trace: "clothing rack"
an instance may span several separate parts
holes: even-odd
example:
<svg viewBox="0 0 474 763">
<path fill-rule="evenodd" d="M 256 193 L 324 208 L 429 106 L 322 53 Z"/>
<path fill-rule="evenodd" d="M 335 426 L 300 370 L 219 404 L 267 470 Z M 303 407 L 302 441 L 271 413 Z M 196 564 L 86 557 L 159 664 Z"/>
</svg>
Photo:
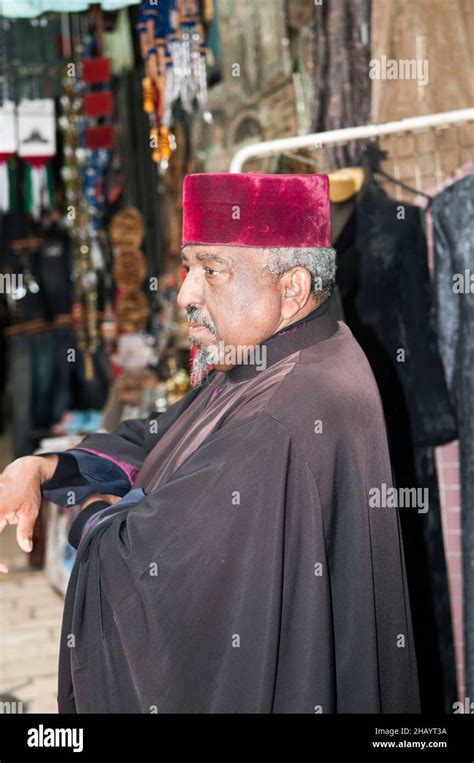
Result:
<svg viewBox="0 0 474 763">
<path fill-rule="evenodd" d="M 354 141 L 373 139 L 385 136 L 400 135 L 405 133 L 423 131 L 429 129 L 443 129 L 458 125 L 467 124 L 474 121 L 474 108 L 470 108 L 415 117 L 392 122 L 352 127 L 305 135 L 296 136 L 255 143 L 246 146 L 237 151 L 231 162 L 229 172 L 241 173 L 243 166 L 248 159 L 268 157 L 306 149 L 318 150 L 322 148 L 344 144 Z"/>
</svg>

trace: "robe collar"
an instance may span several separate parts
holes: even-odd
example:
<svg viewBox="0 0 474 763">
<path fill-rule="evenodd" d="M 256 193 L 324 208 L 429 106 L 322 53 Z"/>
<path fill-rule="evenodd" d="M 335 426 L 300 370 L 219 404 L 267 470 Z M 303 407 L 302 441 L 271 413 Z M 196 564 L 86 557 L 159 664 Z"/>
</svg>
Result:
<svg viewBox="0 0 474 763">
<path fill-rule="evenodd" d="M 306 316 L 273 335 L 261 343 L 266 349 L 266 369 L 285 357 L 314 344 L 333 335 L 338 328 L 338 324 L 330 308 L 331 297 Z M 261 372 L 255 363 L 237 365 L 225 374 L 226 382 L 231 383 L 246 381 L 256 376 Z"/>
</svg>

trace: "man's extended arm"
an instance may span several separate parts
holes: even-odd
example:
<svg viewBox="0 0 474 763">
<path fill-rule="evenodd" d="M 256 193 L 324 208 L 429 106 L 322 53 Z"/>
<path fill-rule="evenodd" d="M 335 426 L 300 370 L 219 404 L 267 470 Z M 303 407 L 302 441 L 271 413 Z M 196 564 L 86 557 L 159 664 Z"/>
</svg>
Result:
<svg viewBox="0 0 474 763">
<path fill-rule="evenodd" d="M 7 524 L 17 524 L 17 541 L 24 552 L 31 552 L 34 525 L 39 512 L 42 495 L 62 506 L 82 504 L 94 494 L 118 496 L 124 496 L 133 485 L 138 471 L 150 450 L 201 390 L 195 387 L 182 399 L 169 408 L 166 413 L 159 415 L 155 413 L 146 419 L 136 419 L 124 421 L 113 434 L 94 434 L 87 437 L 76 447 L 63 453 L 23 457 L 12 462 L 0 475 L 0 533 Z M 5 570 L 0 566 L 0 572 Z"/>
<path fill-rule="evenodd" d="M 122 496 L 130 489 L 139 467 L 145 458 L 149 444 L 147 436 L 154 430 L 150 427 L 150 419 L 124 421 L 113 434 L 101 434 L 88 436 L 74 449 L 64 452 L 22 457 L 9 464 L 0 476 L 0 532 L 8 525 L 17 524 L 17 541 L 21 549 L 28 553 L 32 550 L 33 529 L 40 509 L 42 495 L 62 506 L 81 504 L 94 493 Z"/>
<path fill-rule="evenodd" d="M 51 454 L 46 457 L 30 456 L 20 458 L 9 464 L 0 476 L 0 532 L 9 524 L 17 524 L 17 542 L 24 552 L 30 552 L 32 548 L 32 534 L 41 501 L 41 484 L 53 476 L 59 458 L 55 454 Z"/>
</svg>

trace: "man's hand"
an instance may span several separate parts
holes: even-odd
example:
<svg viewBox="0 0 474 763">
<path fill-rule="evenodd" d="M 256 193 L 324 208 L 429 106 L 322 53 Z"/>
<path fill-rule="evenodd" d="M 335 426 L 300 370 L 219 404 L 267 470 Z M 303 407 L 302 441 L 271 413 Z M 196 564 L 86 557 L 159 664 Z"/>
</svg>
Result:
<svg viewBox="0 0 474 763">
<path fill-rule="evenodd" d="M 27 553 L 32 551 L 32 540 L 34 524 L 38 515 L 41 502 L 41 484 L 52 477 L 56 468 L 58 459 L 56 455 L 42 456 L 27 456 L 13 461 L 0 475 L 0 533 L 8 524 L 17 525 L 16 538 L 21 549 Z M 6 565 L 0 563 L 0 572 L 8 572 Z"/>
</svg>

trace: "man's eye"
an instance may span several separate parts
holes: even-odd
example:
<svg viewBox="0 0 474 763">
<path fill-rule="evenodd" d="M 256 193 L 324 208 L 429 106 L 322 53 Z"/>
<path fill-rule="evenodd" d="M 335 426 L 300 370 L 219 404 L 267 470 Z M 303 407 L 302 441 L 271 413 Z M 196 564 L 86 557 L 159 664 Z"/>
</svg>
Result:
<svg viewBox="0 0 474 763">
<path fill-rule="evenodd" d="M 213 276 L 218 275 L 219 273 L 219 271 L 211 269 L 212 268 L 205 268 L 206 275 Z"/>
</svg>

